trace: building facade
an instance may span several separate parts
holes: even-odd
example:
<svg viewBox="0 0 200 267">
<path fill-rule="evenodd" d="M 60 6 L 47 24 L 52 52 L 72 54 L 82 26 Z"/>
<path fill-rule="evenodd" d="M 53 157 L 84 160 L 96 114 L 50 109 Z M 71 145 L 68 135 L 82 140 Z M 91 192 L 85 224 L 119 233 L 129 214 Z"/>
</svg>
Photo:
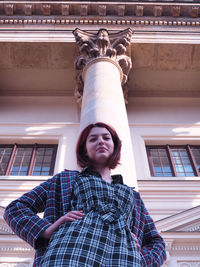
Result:
<svg viewBox="0 0 200 267">
<path fill-rule="evenodd" d="M 148 210 L 155 221 L 157 228 L 166 241 L 168 258 L 164 266 L 177 267 L 200 267 L 200 87 L 200 25 L 199 12 L 200 4 L 196 1 L 110 1 L 106 2 L 64 1 L 13 1 L 0 1 L 0 267 L 32 266 L 34 252 L 32 248 L 14 235 L 3 219 L 4 209 L 10 202 L 40 183 L 64 169 L 77 169 L 75 154 L 75 146 L 80 130 L 89 122 L 101 120 L 114 125 L 120 132 L 125 149 L 121 167 L 115 171 L 123 173 L 125 182 L 139 190 Z"/>
</svg>

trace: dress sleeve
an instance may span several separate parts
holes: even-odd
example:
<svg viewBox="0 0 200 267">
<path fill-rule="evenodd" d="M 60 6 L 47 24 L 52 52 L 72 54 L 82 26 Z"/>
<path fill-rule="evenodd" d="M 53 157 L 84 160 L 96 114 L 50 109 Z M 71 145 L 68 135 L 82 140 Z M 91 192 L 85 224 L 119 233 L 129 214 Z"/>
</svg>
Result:
<svg viewBox="0 0 200 267">
<path fill-rule="evenodd" d="M 52 224 L 45 219 L 46 218 L 41 218 L 36 214 L 44 211 L 46 202 L 48 195 L 48 191 L 51 184 L 52 178 L 41 184 L 29 192 L 23 195 L 19 198 L 8 205 L 5 211 L 4 215 L 4 219 L 15 233 L 22 239 L 30 244 L 33 248 L 37 249 L 45 245 L 45 239 L 39 237 L 42 232 Z M 37 241 L 40 239 L 40 242 Z"/>
<path fill-rule="evenodd" d="M 143 267 L 160 267 L 165 262 L 166 258 L 165 244 L 163 239 L 158 232 L 156 228 L 153 220 L 149 214 L 141 198 L 140 197 L 139 193 L 137 193 L 136 202 L 136 209 L 141 213 L 135 215 L 136 219 L 135 218 L 136 229 L 133 231 L 135 232 L 141 247 L 140 256 L 141 254 L 141 262 Z"/>
</svg>

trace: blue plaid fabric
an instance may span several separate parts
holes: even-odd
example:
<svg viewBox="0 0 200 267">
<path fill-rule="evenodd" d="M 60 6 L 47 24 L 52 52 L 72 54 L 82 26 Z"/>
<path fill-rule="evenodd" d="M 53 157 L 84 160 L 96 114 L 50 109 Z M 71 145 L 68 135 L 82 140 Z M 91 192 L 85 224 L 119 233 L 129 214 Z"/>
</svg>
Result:
<svg viewBox="0 0 200 267">
<path fill-rule="evenodd" d="M 134 207 L 134 196 L 133 192 L 129 187 L 125 185 L 109 183 L 105 181 L 100 177 L 92 176 L 79 175 L 74 184 L 71 205 L 71 210 L 83 210 L 85 216 L 80 220 L 76 220 L 73 222 L 68 222 L 62 225 L 52 238 L 44 256 L 40 263 L 41 267 L 59 266 L 84 267 L 116 267 L 120 266 L 127 267 L 141 267 L 140 260 L 140 256 L 134 240 L 131 234 L 131 224 L 133 220 L 132 216 Z"/>
<path fill-rule="evenodd" d="M 4 213 L 4 218 L 13 231 L 21 238 L 30 244 L 34 248 L 37 250 L 33 267 L 41 266 L 40 263 L 41 259 L 45 252 L 49 242 L 45 239 L 40 237 L 40 234 L 54 222 L 59 218 L 65 214 L 71 209 L 70 204 L 70 200 L 71 198 L 73 185 L 79 173 L 78 171 L 72 171 L 66 170 L 58 174 L 38 186 L 18 199 L 9 204 Z M 132 219 L 130 223 L 130 229 L 136 236 L 141 247 L 140 255 L 141 259 L 141 266 L 154 267 L 160 267 L 166 258 L 165 245 L 162 237 L 158 234 L 153 221 L 149 215 L 139 194 L 139 193 L 133 190 L 134 202 L 133 214 L 131 215 Z M 44 218 L 41 218 L 36 214 L 44 211 Z M 107 216 L 106 212 L 103 210 L 105 217 Z M 64 224 L 60 229 L 65 229 Z M 134 247 L 133 239 L 132 244 Z"/>
</svg>

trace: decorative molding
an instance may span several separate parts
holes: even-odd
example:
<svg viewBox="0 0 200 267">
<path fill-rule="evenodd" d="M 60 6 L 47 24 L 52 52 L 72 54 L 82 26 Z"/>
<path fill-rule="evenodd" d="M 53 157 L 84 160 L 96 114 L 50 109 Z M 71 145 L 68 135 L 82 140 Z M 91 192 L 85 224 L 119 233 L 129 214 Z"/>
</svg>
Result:
<svg viewBox="0 0 200 267">
<path fill-rule="evenodd" d="M 61 12 L 61 15 L 64 16 L 69 16 L 69 4 L 62 4 L 60 8 Z"/>
<path fill-rule="evenodd" d="M 9 26 L 13 29 L 6 28 L 2 31 L 0 30 L 0 40 L 2 42 L 56 42 L 63 42 L 74 43 L 74 37 L 71 30 L 67 29 L 61 31 L 56 27 L 60 25 L 58 24 L 54 26 L 54 31 L 47 29 L 42 29 L 34 31 L 31 31 L 31 29 L 23 28 L 17 30 L 17 34 L 12 25 Z M 131 43 L 152 43 L 159 44 L 157 43 L 166 44 L 200 44 L 200 36 L 198 31 L 197 33 L 197 28 L 192 28 L 192 32 L 188 32 L 186 33 L 179 31 L 175 33 L 173 31 L 169 32 L 156 32 L 155 29 L 151 31 L 142 30 L 142 29 L 135 31 L 131 39 Z M 178 97 L 177 93 L 172 90 L 168 94 L 163 91 L 162 94 L 156 91 L 155 95 L 150 91 L 146 90 L 141 93 L 135 93 L 131 91 L 129 97 L 145 96 L 150 97 L 159 95 L 160 96 L 169 96 Z M 106 28 L 111 32 L 115 32 L 120 30 L 120 25 L 114 24 L 116 25 L 106 25 Z M 16 91 L 14 90 L 9 91 L 2 88 L 1 91 L 1 95 L 15 95 Z M 97 32 L 94 29 L 94 25 L 88 25 L 87 28 L 91 29 L 91 32 Z M 180 94 L 184 97 L 188 97 L 188 90 Z M 192 95 L 197 97 L 200 93 L 196 91 L 192 91 Z M 27 91 L 21 90 L 20 95 L 26 95 L 29 93 Z M 65 95 L 68 93 L 63 91 L 60 95 Z M 4 27 L 0 24 L 0 29 L 2 29 Z M 133 30 L 136 27 L 132 27 Z M 84 25 L 81 26 L 84 27 Z M 45 93 L 42 94 L 45 95 Z"/>
<path fill-rule="evenodd" d="M 127 82 L 127 78 L 130 70 L 132 66 L 131 58 L 127 54 L 127 47 L 130 45 L 132 33 L 131 29 L 127 29 L 114 34 L 109 34 L 106 29 L 101 29 L 95 34 L 90 33 L 77 29 L 73 32 L 76 40 L 77 45 L 79 46 L 80 54 L 76 59 L 75 64 L 77 70 L 80 70 L 80 72 L 77 76 L 77 87 L 75 93 L 77 99 L 79 102 L 82 96 L 84 84 L 83 79 L 83 72 L 84 68 L 97 59 L 104 60 L 108 59 L 112 61 L 116 65 L 120 67 L 123 73 L 121 81 L 123 86 Z"/>
<path fill-rule="evenodd" d="M 9 234 L 14 235 L 13 231 L 7 226 L 8 225 L 2 224 L 0 222 L 0 234 Z"/>
<path fill-rule="evenodd" d="M 123 16 L 122 17 L 125 15 L 125 5 L 123 4 L 119 4 L 118 7 L 118 11 L 117 15 L 119 16 Z"/>
<path fill-rule="evenodd" d="M 0 255 L 2 255 L 5 257 L 10 254 L 10 256 L 13 255 L 13 256 L 17 254 L 20 255 L 33 255 L 34 249 L 27 243 L 14 234 L 15 235 L 7 234 L 0 234 Z M 0 260 L 2 259 L 0 256 Z"/>
<path fill-rule="evenodd" d="M 197 251 L 200 251 L 200 245 L 186 245 L 180 244 L 178 245 L 174 245 L 172 246 L 172 250 L 175 251 L 186 252 L 184 253 L 188 252 L 188 254 L 191 250 L 193 252 Z"/>
<path fill-rule="evenodd" d="M 200 232 L 200 222 L 198 225 L 194 226 L 193 226 L 189 228 L 188 229 L 189 232 L 198 232 L 196 231 Z"/>
<path fill-rule="evenodd" d="M 111 18 L 107 19 L 103 18 L 99 18 L 99 16 L 104 16 L 99 14 L 98 18 L 79 18 L 69 17 L 60 19 L 56 17 L 54 18 L 48 18 L 48 9 L 45 7 L 46 13 L 45 17 L 36 18 L 32 16 L 30 19 L 26 18 L 20 18 L 16 17 L 10 18 L 2 18 L 0 15 L 0 25 L 4 25 L 6 26 L 13 25 L 17 26 L 24 25 L 31 25 L 35 27 L 39 27 L 43 26 L 52 25 L 60 26 L 64 25 L 68 26 L 69 25 L 106 25 L 122 25 L 127 27 L 132 25 L 134 27 L 142 26 L 150 30 L 149 26 L 150 27 L 161 27 L 163 31 L 165 29 L 162 27 L 181 27 L 183 33 L 189 27 L 200 27 L 200 20 L 186 20 L 181 18 L 177 20 L 171 19 L 172 20 L 154 19 L 149 19 L 145 17 L 145 19 L 138 19 L 133 18 L 125 19 L 121 19 Z M 68 8 L 66 7 L 62 9 L 63 14 L 67 14 Z M 31 13 L 31 9 L 30 7 L 29 13 Z M 80 9 L 83 11 L 83 8 Z M 65 17 L 68 15 L 64 15 Z"/>
<path fill-rule="evenodd" d="M 156 225 L 158 229 L 163 232 L 168 231 L 174 232 L 175 231 L 181 231 L 192 232 L 199 231 L 200 227 L 200 206 L 199 206 L 190 209 L 168 217 L 156 222 Z"/>
<path fill-rule="evenodd" d="M 80 15 L 83 16 L 87 16 L 88 14 L 88 5 L 84 5 L 86 4 L 80 6 Z"/>
<path fill-rule="evenodd" d="M 101 16 L 106 16 L 106 5 L 99 4 L 98 7 L 98 15 Z"/>
<path fill-rule="evenodd" d="M 179 263 L 200 263 L 200 256 L 199 258 L 200 252 L 200 233 L 188 233 L 178 232 L 180 233 L 174 232 L 164 232 L 166 233 L 161 233 L 161 234 L 165 241 L 166 245 L 167 256 L 167 260 L 164 266 L 181 266 L 177 264 Z M 177 263 L 176 265 L 173 265 L 172 262 Z M 181 265 L 185 267 L 188 265 Z"/>
<path fill-rule="evenodd" d="M 176 266 L 181 267 L 199 267 L 200 265 L 200 260 L 198 261 L 189 260 L 185 261 L 187 260 L 181 261 L 183 260 L 179 261 L 178 259 L 177 263 L 178 265 Z"/>
<path fill-rule="evenodd" d="M 34 251 L 34 249 L 30 247 L 20 246 L 13 247 L 9 246 L 3 246 L 5 247 L 0 247 L 0 252 L 18 252 L 22 251 L 20 252 L 24 251 L 22 252 Z"/>
<path fill-rule="evenodd" d="M 144 17 L 154 17 L 158 16 L 158 14 L 154 11 L 157 7 L 162 9 L 162 13 L 158 12 L 160 17 L 168 17 L 166 18 L 175 17 L 179 17 L 192 18 L 196 17 L 197 11 L 200 6 L 200 3 L 172 3 L 152 2 L 140 2 L 138 5 L 138 2 L 127 2 L 123 3 L 119 1 L 110 2 L 106 1 L 102 2 L 89 2 L 85 1 L 84 4 L 85 7 L 90 10 L 88 15 L 95 16 L 101 15 L 106 16 L 115 16 Z M 33 6 L 33 14 L 31 15 L 38 16 L 45 15 L 46 13 L 43 8 L 43 5 L 48 5 L 48 14 L 52 16 L 54 15 L 58 16 L 63 15 L 62 10 L 63 5 L 68 5 L 69 9 L 68 15 L 80 16 L 81 14 L 80 6 L 83 4 L 81 1 L 61 1 L 57 0 L 51 1 L 28 1 L 13 0 L 0 3 L 0 7 L 3 15 L 25 15 L 24 6 L 28 4 Z M 118 13 L 118 7 L 123 6 L 124 13 Z M 7 8 L 11 11 L 7 13 Z M 196 11 L 192 10 L 196 8 Z"/>
<path fill-rule="evenodd" d="M 49 4 L 43 4 L 42 7 L 42 14 L 45 16 L 50 16 L 51 14 L 51 5 Z"/>
<path fill-rule="evenodd" d="M 138 5 L 137 4 L 135 13 L 136 17 L 143 17 L 144 13 L 144 6 L 142 5 Z"/>
<path fill-rule="evenodd" d="M 199 189 L 200 183 L 199 179 L 193 180 L 171 180 L 169 179 L 165 180 L 157 179 L 153 180 L 154 176 L 152 179 L 140 180 L 138 181 L 140 185 L 142 192 L 147 192 L 145 193 L 151 192 L 155 194 L 155 192 L 162 192 L 162 196 L 166 195 L 166 193 L 168 197 L 173 194 L 177 194 L 177 192 L 181 192 L 185 198 L 184 194 L 188 196 L 192 194 L 192 197 L 196 196 L 196 199 L 200 199 L 199 193 Z"/>
<path fill-rule="evenodd" d="M 25 4 L 24 7 L 24 12 L 25 16 L 31 16 L 32 14 L 32 4 Z"/>
<path fill-rule="evenodd" d="M 200 246 L 200 232 L 185 232 L 173 231 L 175 232 L 169 231 L 165 231 L 167 232 L 161 232 L 161 234 L 166 241 L 167 239 L 166 245 L 168 242 L 171 249 L 174 244 L 179 245 L 183 244 L 186 245 L 186 244 L 190 246 L 196 245 Z M 174 240 L 176 240 L 176 243 L 174 243 Z"/>
<path fill-rule="evenodd" d="M 127 2 L 122 4 L 121 2 L 83 2 L 63 1 L 54 0 L 56 1 L 22 1 L 12 1 L 0 3 L 0 23 L 7 25 L 12 24 L 16 26 L 23 24 L 33 25 L 36 27 L 40 25 L 56 24 L 57 25 L 77 25 L 81 24 L 106 25 L 112 24 L 127 25 L 139 25 L 151 27 L 155 26 L 160 27 L 170 26 L 171 27 L 181 27 L 200 26 L 199 10 L 200 4 L 198 3 L 173 3 L 151 2 Z"/>
<path fill-rule="evenodd" d="M 199 11 L 199 7 L 194 6 L 194 7 L 191 8 L 191 17 L 194 18 L 198 18 Z"/>
<path fill-rule="evenodd" d="M 191 225 L 187 225 L 187 226 L 181 228 L 181 231 L 192 232 L 200 232 L 200 219 L 198 222 Z"/>
<path fill-rule="evenodd" d="M 199 231 L 200 227 L 200 206 L 199 206 L 190 209 L 168 217 L 156 222 L 156 225 L 159 230 L 163 232 L 169 231 L 174 232 L 178 231 L 187 232 L 194 232 Z"/>
<path fill-rule="evenodd" d="M 14 4 L 5 4 L 4 7 L 4 11 L 6 16 L 12 16 L 14 13 Z"/>
<path fill-rule="evenodd" d="M 1 263 L 0 261 L 0 267 L 17 267 L 15 266 L 24 267 L 31 267 L 32 265 L 32 263 L 30 262 L 19 262 L 15 261 L 17 262 L 5 262 Z"/>
<path fill-rule="evenodd" d="M 161 17 L 162 15 L 163 10 L 162 6 L 155 6 L 153 12 L 154 12 L 154 16 L 157 17 Z"/>
<path fill-rule="evenodd" d="M 173 6 L 172 9 L 172 16 L 175 17 L 180 17 L 181 11 L 181 10 L 180 6 Z"/>
</svg>

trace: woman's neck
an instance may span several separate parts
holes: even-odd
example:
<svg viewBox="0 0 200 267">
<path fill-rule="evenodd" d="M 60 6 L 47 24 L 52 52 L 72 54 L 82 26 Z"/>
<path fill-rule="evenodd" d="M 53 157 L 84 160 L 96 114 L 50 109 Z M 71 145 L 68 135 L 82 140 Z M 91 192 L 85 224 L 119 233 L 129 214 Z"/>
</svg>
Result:
<svg viewBox="0 0 200 267">
<path fill-rule="evenodd" d="M 97 166 L 96 165 L 95 170 L 103 177 L 101 178 L 108 182 L 112 182 L 111 173 L 110 169 L 107 167 Z"/>
</svg>

